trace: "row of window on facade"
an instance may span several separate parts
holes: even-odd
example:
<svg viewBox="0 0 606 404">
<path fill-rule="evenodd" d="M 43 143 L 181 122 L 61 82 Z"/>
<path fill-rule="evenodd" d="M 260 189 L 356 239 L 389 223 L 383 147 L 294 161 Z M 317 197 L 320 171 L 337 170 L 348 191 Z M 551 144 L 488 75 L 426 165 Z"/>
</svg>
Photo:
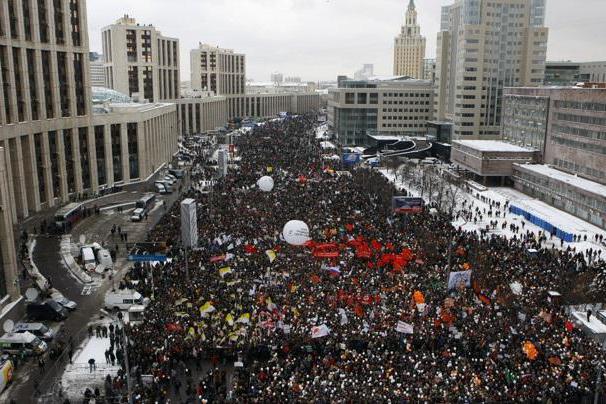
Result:
<svg viewBox="0 0 606 404">
<path fill-rule="evenodd" d="M 121 124 L 112 124 L 110 128 L 110 140 L 109 147 L 106 151 L 105 126 L 95 126 L 93 130 L 96 160 L 91 159 L 89 143 L 89 128 L 65 129 L 61 131 L 48 131 L 48 143 L 44 145 L 45 139 L 42 133 L 33 134 L 35 161 L 41 202 L 47 202 L 47 187 L 49 185 L 52 197 L 61 197 L 61 184 L 63 179 L 67 186 L 67 192 L 71 194 L 76 192 L 76 165 L 79 158 L 82 184 L 83 190 L 92 189 L 92 169 L 91 162 L 96 162 L 98 185 L 102 186 L 107 184 L 108 176 L 106 169 L 106 158 L 110 157 L 113 164 L 113 182 L 119 182 L 124 180 L 122 157 Z M 140 177 L 139 164 L 137 130 L 137 123 L 128 123 L 127 128 L 127 146 L 129 178 L 136 179 Z M 29 136 L 24 136 L 20 139 L 22 147 L 23 164 L 31 164 Z M 17 144 L 15 139 L 5 140 L 5 146 L 12 156 L 17 156 Z M 44 150 L 48 150 L 48 157 L 50 161 L 50 181 L 47 185 L 46 175 L 44 167 L 48 167 L 45 160 Z M 61 163 L 64 162 L 65 178 L 63 178 Z"/>
<path fill-rule="evenodd" d="M 9 37 L 13 39 L 21 39 L 27 41 L 32 41 L 34 36 L 34 18 L 31 0 L 22 0 L 22 20 L 19 19 L 19 11 L 16 6 L 17 2 L 14 0 L 8 0 L 8 26 L 5 19 L 0 17 L 0 37 Z M 56 44 L 61 45 L 66 45 L 66 28 L 64 22 L 64 17 L 63 0 L 53 0 L 51 1 L 36 1 L 38 10 L 37 16 L 40 39 L 41 43 L 50 43 L 50 33 L 48 17 L 48 6 L 52 5 L 51 15 L 53 19 L 54 27 L 54 39 Z M 70 0 L 69 5 L 69 22 L 71 34 L 71 43 L 75 46 L 82 46 L 80 15 L 80 0 Z"/>
<path fill-rule="evenodd" d="M 4 104 L 6 119 L 6 123 L 23 122 L 29 120 L 49 119 L 76 115 L 81 117 L 87 113 L 86 93 L 84 83 L 84 57 L 82 53 L 73 53 L 73 84 L 70 85 L 69 58 L 66 52 L 54 52 L 57 69 L 56 76 L 51 73 L 53 53 L 45 50 L 25 49 L 25 59 L 23 55 L 23 48 L 15 47 L 0 46 L 0 68 L 3 82 Z M 75 103 L 76 111 L 71 111 L 71 103 L 70 90 L 73 85 L 76 97 Z M 13 108 L 11 92 L 14 88 L 16 96 L 16 112 Z M 59 97 L 59 113 L 55 115 L 55 95 Z M 26 102 L 29 98 L 31 118 L 26 116 Z M 42 82 L 40 83 L 36 67 L 41 64 Z M 45 110 L 43 115 L 41 109 L 41 97 L 44 97 Z M 12 55 L 12 76 L 10 67 L 9 51 Z M 58 84 L 59 94 L 55 94 L 54 82 Z M 24 90 L 29 86 L 29 94 Z M 43 93 L 39 95 L 39 86 Z"/>
</svg>

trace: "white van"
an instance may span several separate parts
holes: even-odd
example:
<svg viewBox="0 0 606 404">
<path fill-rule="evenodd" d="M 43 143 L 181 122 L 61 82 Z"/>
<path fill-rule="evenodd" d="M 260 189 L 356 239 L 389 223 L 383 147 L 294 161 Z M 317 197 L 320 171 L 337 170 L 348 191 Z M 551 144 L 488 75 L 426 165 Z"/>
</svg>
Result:
<svg viewBox="0 0 606 404">
<path fill-rule="evenodd" d="M 133 222 L 139 222 L 143 219 L 144 215 L 144 209 L 140 208 L 138 208 L 133 211 L 133 213 L 130 219 Z"/>
<path fill-rule="evenodd" d="M 109 291 L 105 294 L 104 305 L 107 309 L 112 310 L 126 310 L 130 309 L 134 305 L 141 305 L 145 306 L 149 303 L 149 299 L 144 297 L 138 292 L 133 290 L 127 289 L 123 289 L 121 290 Z"/>
<path fill-rule="evenodd" d="M 52 340 L 55 334 L 53 330 L 49 329 L 47 326 L 42 323 L 29 323 L 24 322 L 16 324 L 13 330 L 14 333 L 23 333 L 28 332 L 43 340 L 47 341 Z"/>
<path fill-rule="evenodd" d="M 97 262 L 100 264 L 98 265 L 103 267 L 103 270 L 109 270 L 113 269 L 113 261 L 110 252 L 106 249 L 99 249 L 97 252 Z"/>
<path fill-rule="evenodd" d="M 93 250 L 91 247 L 84 247 L 81 249 L 81 253 L 82 263 L 84 267 L 87 271 L 94 271 L 96 268 L 96 261 Z"/>
<path fill-rule="evenodd" d="M 12 354 L 17 354 L 23 351 L 27 355 L 40 355 L 45 353 L 47 349 L 47 344 L 28 331 L 21 333 L 8 333 L 0 337 L 0 349 L 4 352 Z"/>
</svg>

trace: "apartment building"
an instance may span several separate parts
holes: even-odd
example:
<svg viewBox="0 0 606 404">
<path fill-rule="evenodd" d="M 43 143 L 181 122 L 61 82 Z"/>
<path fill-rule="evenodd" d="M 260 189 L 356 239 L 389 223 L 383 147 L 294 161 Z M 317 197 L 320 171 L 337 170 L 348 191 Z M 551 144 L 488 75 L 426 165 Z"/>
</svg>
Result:
<svg viewBox="0 0 606 404">
<path fill-rule="evenodd" d="M 417 13 L 414 0 L 410 0 L 406 13 L 405 20 L 405 24 L 401 27 L 401 31 L 394 41 L 394 51 L 393 74 L 397 76 L 407 76 L 418 79 L 424 78 L 424 63 L 426 44 L 426 38 L 420 35 L 420 27 L 417 22 Z"/>
<path fill-rule="evenodd" d="M 103 52 L 105 56 L 105 73 L 108 87 L 141 101 L 156 102 L 170 101 L 180 98 L 180 72 L 179 40 L 163 36 L 153 25 L 138 24 L 135 19 L 125 15 L 113 24 L 102 29 Z"/>
<path fill-rule="evenodd" d="M 198 48 L 191 50 L 190 54 L 191 70 L 191 86 L 193 90 L 210 91 L 215 95 L 224 96 L 244 94 L 245 90 L 246 76 L 246 66 L 245 55 L 237 53 L 230 49 L 226 49 L 200 43 Z"/>
<path fill-rule="evenodd" d="M 456 0 L 454 4 L 444 7 L 442 11 L 441 31 L 438 35 L 435 86 L 434 119 L 452 121 L 454 125 L 454 137 L 461 139 L 495 139 L 501 134 L 503 87 L 526 86 L 540 86 L 544 79 L 548 29 L 544 27 L 545 9 L 545 0 Z"/>
<path fill-rule="evenodd" d="M 405 76 L 393 78 L 377 78 L 361 81 L 341 79 L 337 88 L 329 90 L 328 113 L 328 125 L 335 131 L 340 143 L 347 145 L 367 145 L 367 133 L 372 131 L 396 135 L 405 135 L 416 136 L 425 135 L 427 131 L 426 122 L 431 119 L 432 113 L 433 87 L 430 81 L 411 79 Z"/>
</svg>

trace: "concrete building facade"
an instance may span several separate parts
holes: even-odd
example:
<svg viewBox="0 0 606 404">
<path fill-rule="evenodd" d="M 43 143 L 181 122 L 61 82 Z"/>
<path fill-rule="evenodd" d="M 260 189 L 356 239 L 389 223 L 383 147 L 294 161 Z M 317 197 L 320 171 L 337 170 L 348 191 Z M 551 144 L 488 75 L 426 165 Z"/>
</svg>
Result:
<svg viewBox="0 0 606 404">
<path fill-rule="evenodd" d="M 434 103 L 434 119 L 442 121 L 447 120 L 454 122 L 454 137 L 462 139 L 494 139 L 500 137 L 503 88 L 511 86 L 538 86 L 542 84 L 544 77 L 548 29 L 544 27 L 545 9 L 545 0 L 456 0 L 454 4 L 443 8 L 442 13 L 441 31 L 438 35 L 436 69 L 436 95 Z"/>
<path fill-rule="evenodd" d="M 107 87 L 128 95 L 136 99 L 151 102 L 171 101 L 180 98 L 180 69 L 179 43 L 178 39 L 165 37 L 152 25 L 142 25 L 137 23 L 135 19 L 125 15 L 113 24 L 102 29 L 103 54 L 105 55 L 105 71 Z"/>
<path fill-rule="evenodd" d="M 407 76 L 418 79 L 424 78 L 424 62 L 426 46 L 426 38 L 421 35 L 420 31 L 420 27 L 417 22 L 417 13 L 414 0 L 410 0 L 406 13 L 405 19 L 405 23 L 401 28 L 400 34 L 394 40 L 394 49 L 393 74 L 396 76 Z"/>
<path fill-rule="evenodd" d="M 193 90 L 209 91 L 216 95 L 237 95 L 244 94 L 245 90 L 246 76 L 246 64 L 245 55 L 236 53 L 230 49 L 225 49 L 201 43 L 198 48 L 191 50 L 190 54 L 191 70 L 191 86 Z"/>
<path fill-rule="evenodd" d="M 513 165 L 513 178 L 516 189 L 566 212 L 576 216 L 606 230 L 606 186 L 561 171 L 545 165 L 517 165 Z"/>
<path fill-rule="evenodd" d="M 89 60 L 90 80 L 91 86 L 96 87 L 106 87 L 107 85 L 105 77 L 105 68 L 104 64 L 103 55 L 99 55 L 91 51 Z"/>
<path fill-rule="evenodd" d="M 519 144 L 530 145 L 540 151 L 543 156 L 542 161 L 561 170 L 602 184 L 606 184 L 606 89 L 564 88 L 542 87 L 544 88 L 509 88 L 505 90 L 504 105 L 504 115 L 508 118 L 503 121 L 504 140 Z"/>
<path fill-rule="evenodd" d="M 367 131 L 373 131 L 398 135 L 422 136 L 427 133 L 426 122 L 431 119 L 432 109 L 433 88 L 431 82 L 423 80 L 416 80 L 405 77 L 398 77 L 385 79 L 374 79 L 363 81 L 348 80 L 344 79 L 340 81 L 339 88 L 329 89 L 328 114 L 328 125 L 336 133 L 340 143 L 344 145 L 365 145 L 367 141 Z"/>
<path fill-rule="evenodd" d="M 287 94 L 251 94 L 227 97 L 217 96 L 198 98 L 185 98 L 177 101 L 179 113 L 180 131 L 181 135 L 194 134 L 216 129 L 224 126 L 229 120 L 239 117 L 246 117 L 267 118 L 274 117 L 280 112 L 288 112 L 294 114 L 303 114 L 320 110 L 320 95 L 315 93 L 307 93 L 297 94 L 289 93 Z"/>
<path fill-rule="evenodd" d="M 0 48 L 0 144 L 5 150 L 10 204 L 9 212 L 14 222 L 41 210 L 55 207 L 68 202 L 73 196 L 93 195 L 106 188 L 139 180 L 168 158 L 171 151 L 176 151 L 177 123 L 175 105 L 153 104 L 125 108 L 108 104 L 99 114 L 93 112 L 89 64 L 88 32 L 86 20 L 86 2 L 82 0 L 60 0 L 52 2 L 2 2 Z M 147 155 L 151 147 L 159 149 L 157 154 Z"/>
<path fill-rule="evenodd" d="M 11 200 L 9 197 L 11 190 L 8 182 L 9 176 L 7 170 L 7 154 L 4 148 L 0 147 L 0 309 L 18 298 L 20 294 L 18 283 L 18 274 L 17 261 L 14 236 L 13 220 L 11 212 L 15 209 L 11 205 Z"/>
</svg>

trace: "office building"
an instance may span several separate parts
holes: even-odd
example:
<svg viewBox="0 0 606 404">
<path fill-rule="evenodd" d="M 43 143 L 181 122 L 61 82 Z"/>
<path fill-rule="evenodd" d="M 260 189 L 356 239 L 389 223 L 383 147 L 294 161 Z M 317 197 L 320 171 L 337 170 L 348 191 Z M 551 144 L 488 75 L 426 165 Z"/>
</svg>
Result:
<svg viewBox="0 0 606 404">
<path fill-rule="evenodd" d="M 279 85 L 283 83 L 284 79 L 283 74 L 281 73 L 276 72 L 271 74 L 270 79 L 271 82 L 276 84 Z"/>
<path fill-rule="evenodd" d="M 602 61 L 600 62 L 585 62 L 580 64 L 579 73 L 579 81 L 585 82 L 600 83 L 606 83 L 606 61 Z"/>
<path fill-rule="evenodd" d="M 424 76 L 423 71 L 426 45 L 426 41 L 425 37 L 421 36 L 420 27 L 417 22 L 417 13 L 414 0 L 410 0 L 406 13 L 405 20 L 405 24 L 401 27 L 401 31 L 394 41 L 394 49 L 393 72 L 394 76 L 407 76 L 421 80 Z"/>
<path fill-rule="evenodd" d="M 534 164 L 514 164 L 512 175 L 516 189 L 555 207 L 580 218 L 606 230 L 606 186 L 554 168 L 548 165 Z"/>
<path fill-rule="evenodd" d="M 15 222 L 43 209 L 56 208 L 76 197 L 91 196 L 115 185 L 124 185 L 143 180 L 162 164 L 166 163 L 176 149 L 177 127 L 175 104 L 124 104 L 129 98 L 96 88 L 93 95 L 90 83 L 86 4 L 84 0 L 37 2 L 39 14 L 28 8 L 24 10 L 10 7 L 8 15 L 2 14 L 0 26 L 11 28 L 0 33 L 0 75 L 4 85 L 0 86 L 0 145 L 6 152 L 6 170 L 8 177 L 10 215 Z"/>
<path fill-rule="evenodd" d="M 0 146 L 0 310 L 4 311 L 5 306 L 19 299 L 20 293 L 18 282 L 18 271 L 15 247 L 14 233 L 11 200 L 9 197 L 11 190 L 8 182 L 9 176 L 6 163 L 7 159 L 7 154 L 5 149 Z M 5 316 L 0 316 L 0 319 L 4 320 Z"/>
<path fill-rule="evenodd" d="M 547 86 L 571 86 L 580 81 L 580 71 L 581 63 L 577 63 L 568 61 L 563 62 L 546 62 L 544 84 Z"/>
<path fill-rule="evenodd" d="M 230 49 L 225 49 L 205 44 L 200 44 L 198 48 L 191 50 L 190 54 L 191 70 L 191 87 L 195 90 L 209 91 L 215 95 L 223 96 L 244 94 L 245 90 L 246 76 L 246 66 L 245 55 L 235 53 Z"/>
<path fill-rule="evenodd" d="M 105 55 L 105 71 L 107 87 L 128 95 L 138 101 L 158 102 L 174 100 L 180 98 L 180 76 L 179 43 L 178 39 L 165 37 L 152 25 L 138 24 L 135 19 L 126 15 L 114 24 L 102 29 L 103 54 Z"/>
<path fill-rule="evenodd" d="M 294 114 L 302 114 L 311 113 L 320 109 L 320 95 L 316 93 L 295 93 L 290 92 L 271 94 L 264 93 L 258 94 L 248 94 L 236 96 L 214 96 L 198 98 L 183 98 L 176 101 L 179 113 L 180 132 L 182 135 L 195 134 L 217 129 L 224 127 L 227 122 L 237 117 L 271 118 L 276 116 L 281 112 L 288 112 Z"/>
<path fill-rule="evenodd" d="M 297 76 L 287 76 L 284 81 L 287 83 L 301 83 L 302 81 L 303 80 L 299 77 Z"/>
<path fill-rule="evenodd" d="M 354 73 L 354 80 L 366 80 L 374 76 L 374 65 L 372 64 L 364 64 L 362 68 Z"/>
<path fill-rule="evenodd" d="M 96 87 L 106 87 L 107 84 L 105 78 L 105 69 L 103 56 L 95 52 L 91 52 L 89 58 L 90 80 L 91 86 Z"/>
<path fill-rule="evenodd" d="M 346 145 L 367 145 L 367 133 L 372 131 L 397 135 L 423 136 L 427 133 L 426 122 L 431 119 L 432 109 L 433 88 L 430 81 L 411 79 L 407 77 L 396 77 L 383 79 L 379 78 L 363 81 L 350 80 L 345 78 L 339 79 L 339 87 L 329 90 L 328 113 L 328 125 L 336 134 L 341 144 Z"/>
<path fill-rule="evenodd" d="M 431 81 L 432 83 L 435 81 L 435 77 L 436 61 L 435 59 L 424 59 L 423 62 L 423 79 Z"/>
<path fill-rule="evenodd" d="M 574 175 L 578 175 L 592 181 L 606 184 L 606 89 L 564 88 L 541 87 L 543 88 L 509 88 L 505 89 L 504 106 L 503 139 L 508 142 L 533 148 L 540 152 L 543 162 Z"/>
<path fill-rule="evenodd" d="M 502 113 L 503 88 L 517 86 L 540 86 L 544 79 L 548 29 L 544 27 L 545 0 L 456 0 L 454 4 L 444 7 L 442 13 L 441 31 L 438 35 L 435 85 L 436 89 L 434 119 L 452 121 L 454 125 L 454 137 L 462 139 L 494 139 L 500 136 Z"/>
</svg>

